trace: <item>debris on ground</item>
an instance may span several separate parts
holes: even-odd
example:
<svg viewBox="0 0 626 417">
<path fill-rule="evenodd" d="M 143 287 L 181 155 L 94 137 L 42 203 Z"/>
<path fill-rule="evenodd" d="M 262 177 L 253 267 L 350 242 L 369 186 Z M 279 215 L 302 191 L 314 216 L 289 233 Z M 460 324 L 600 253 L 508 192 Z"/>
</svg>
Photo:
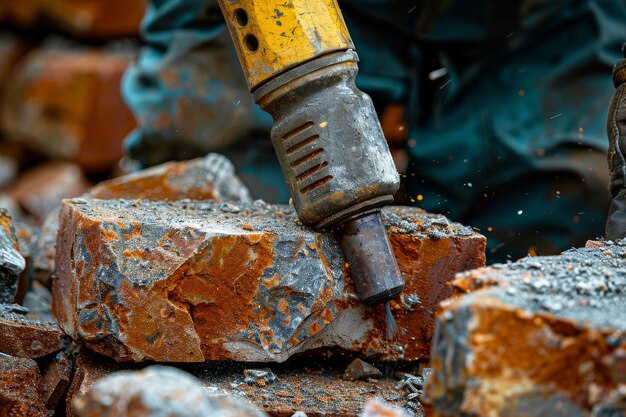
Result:
<svg viewBox="0 0 626 417">
<path fill-rule="evenodd" d="M 345 371 L 343 375 L 343 379 L 352 381 L 362 379 L 366 379 L 370 378 L 377 379 L 383 376 L 380 370 L 374 366 L 366 362 L 359 358 L 357 358 L 349 364 Z"/>
<path fill-rule="evenodd" d="M 272 383 L 276 381 L 276 377 L 270 368 L 265 368 L 261 369 L 244 369 L 245 382 L 251 385 L 265 386 Z"/>
<path fill-rule="evenodd" d="M 85 393 L 74 399 L 74 407 L 77 417 L 103 417 L 108 416 L 131 417 L 140 415 L 155 417 L 262 417 L 267 415 L 232 397 L 209 395 L 200 382 L 188 374 L 175 368 L 160 366 L 152 366 L 140 371 L 126 371 L 115 373 L 99 381 Z"/>
<path fill-rule="evenodd" d="M 501 264 L 460 274 L 453 284 L 463 296 L 444 302 L 437 320 L 437 329 L 433 340 L 432 377 L 427 392 L 432 401 L 436 416 L 456 416 L 460 414 L 476 416 L 595 416 L 624 415 L 623 394 L 626 390 L 626 309 L 623 302 L 626 285 L 626 240 L 618 242 L 606 242 L 568 251 L 559 256 L 529 257 L 514 263 Z M 617 410 L 623 414 L 611 414 L 601 410 Z"/>
</svg>

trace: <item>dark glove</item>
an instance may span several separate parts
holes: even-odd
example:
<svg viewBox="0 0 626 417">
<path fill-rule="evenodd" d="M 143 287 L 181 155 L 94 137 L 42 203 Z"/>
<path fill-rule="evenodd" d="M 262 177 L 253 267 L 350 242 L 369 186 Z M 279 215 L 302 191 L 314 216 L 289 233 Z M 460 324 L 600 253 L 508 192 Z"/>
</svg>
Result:
<svg viewBox="0 0 626 417">
<path fill-rule="evenodd" d="M 626 237 L 626 117 L 626 59 L 621 59 L 615 67 L 613 73 L 613 79 L 616 90 L 610 105 L 607 123 L 609 142 L 608 162 L 610 171 L 610 189 L 613 199 L 610 206 L 606 228 L 606 239 L 617 240 Z M 622 49 L 626 55 L 626 43 Z"/>
</svg>

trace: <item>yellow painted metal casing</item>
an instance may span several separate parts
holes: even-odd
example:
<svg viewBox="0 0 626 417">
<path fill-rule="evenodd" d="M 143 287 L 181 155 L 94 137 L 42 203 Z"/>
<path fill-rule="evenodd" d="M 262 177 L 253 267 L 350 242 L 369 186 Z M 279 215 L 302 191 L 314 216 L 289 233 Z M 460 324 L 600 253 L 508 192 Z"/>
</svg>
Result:
<svg viewBox="0 0 626 417">
<path fill-rule="evenodd" d="M 336 0 L 218 0 L 224 15 L 239 56 L 250 90 L 254 91 L 261 84 L 287 70 L 320 56 L 333 52 L 354 49 L 353 44 Z"/>
</svg>

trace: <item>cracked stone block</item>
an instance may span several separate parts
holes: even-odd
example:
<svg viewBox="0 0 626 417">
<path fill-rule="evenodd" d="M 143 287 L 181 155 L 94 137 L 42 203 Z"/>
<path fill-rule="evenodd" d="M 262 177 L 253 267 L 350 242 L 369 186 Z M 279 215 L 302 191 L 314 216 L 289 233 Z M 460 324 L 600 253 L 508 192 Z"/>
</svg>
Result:
<svg viewBox="0 0 626 417">
<path fill-rule="evenodd" d="M 34 359 L 43 357 L 58 351 L 66 347 L 69 342 L 66 335 L 55 322 L 42 321 L 26 317 L 27 309 L 17 305 L 0 304 L 0 352 L 14 356 Z"/>
<path fill-rule="evenodd" d="M 200 364 L 179 364 L 177 367 L 191 374 L 200 381 L 205 391 L 214 396 L 231 396 L 242 400 L 273 417 L 290 417 L 299 412 L 309 417 L 357 417 L 361 416 L 365 406 L 370 400 L 378 399 L 397 410 L 403 408 L 409 417 L 421 417 L 425 415 L 416 411 L 409 405 L 419 401 L 412 392 L 405 387 L 398 386 L 398 381 L 392 378 L 385 378 L 374 382 L 368 381 L 344 381 L 341 372 L 345 366 L 316 360 L 312 363 L 306 360 L 296 361 L 280 365 L 272 364 L 272 372 L 278 377 L 273 383 L 262 386 L 248 384 L 243 373 L 246 363 L 230 363 L 226 366 L 220 362 L 208 362 Z M 68 395 L 68 417 L 76 417 L 71 410 L 72 398 L 84 397 L 98 382 L 119 371 L 141 369 L 149 365 L 141 363 L 120 363 L 84 349 L 76 356 L 74 377 Z"/>
<path fill-rule="evenodd" d="M 12 303 L 16 294 L 18 280 L 20 275 L 25 268 L 25 260 L 19 253 L 19 247 L 10 215 L 6 209 L 0 208 L 0 304 L 5 303 Z"/>
<path fill-rule="evenodd" d="M 41 165 L 25 173 L 16 184 L 7 190 L 7 195 L 19 204 L 23 210 L 41 222 L 60 205 L 62 199 L 80 196 L 88 190 L 89 184 L 80 167 L 75 164 L 63 162 L 54 162 Z"/>
<path fill-rule="evenodd" d="M 209 395 L 200 382 L 190 375 L 176 368 L 160 366 L 152 366 L 140 371 L 123 371 L 112 374 L 100 380 L 84 394 L 74 399 L 74 411 L 77 417 L 104 417 L 108 416 L 127 417 L 139 416 L 190 417 L 268 417 L 265 413 L 254 409 L 240 400 L 229 397 L 218 397 Z"/>
<path fill-rule="evenodd" d="M 4 132 L 11 138 L 48 157 L 73 161 L 90 171 L 109 171 L 122 157 L 122 140 L 135 126 L 134 119 L 122 99 L 119 87 L 121 78 L 132 57 L 130 53 L 98 49 L 89 49 L 59 45 L 51 45 L 31 51 L 12 72 L 3 93 L 0 115 Z"/>
<path fill-rule="evenodd" d="M 61 211 L 55 278 L 53 282 L 53 312 L 63 330 L 87 347 L 121 361 L 197 362 L 228 359 L 252 362 L 281 362 L 295 354 L 317 348 L 340 348 L 366 355 L 413 361 L 428 357 L 438 302 L 452 294 L 449 282 L 457 272 L 484 265 L 485 238 L 468 228 L 450 222 L 442 216 L 426 214 L 415 208 L 399 207 L 384 209 L 384 219 L 394 251 L 406 281 L 405 294 L 391 303 L 400 329 L 397 342 L 388 342 L 384 335 L 384 307 L 367 307 L 356 299 L 346 262 L 336 241 L 330 233 L 323 233 L 301 226 L 292 207 L 269 205 L 259 201 L 251 205 L 194 201 L 162 202 L 76 199 L 64 201 Z"/>
<path fill-rule="evenodd" d="M 10 417 L 46 417 L 48 414 L 42 396 L 41 377 L 37 363 L 33 359 L 18 358 L 0 353 L 0 415 Z"/>
<path fill-rule="evenodd" d="M 426 391 L 432 401 L 436 416 L 548 416 L 552 417 L 621 416 L 626 410 L 624 399 L 626 391 L 626 309 L 624 305 L 624 289 L 626 285 L 626 240 L 617 243 L 606 242 L 568 251 L 558 256 L 526 258 L 515 263 L 497 265 L 460 274 L 453 284 L 462 296 L 445 301 L 438 317 L 431 362 L 434 372 Z M 621 408 L 621 414 L 609 412 Z"/>
<path fill-rule="evenodd" d="M 102 199 L 138 199 L 156 201 L 172 201 L 184 199 L 195 200 L 213 200 L 221 202 L 246 203 L 252 203 L 249 191 L 236 175 L 234 166 L 227 158 L 219 154 L 211 153 L 204 157 L 186 161 L 165 163 L 158 166 L 100 183 L 91 189 L 88 195 L 93 198 Z"/>
</svg>

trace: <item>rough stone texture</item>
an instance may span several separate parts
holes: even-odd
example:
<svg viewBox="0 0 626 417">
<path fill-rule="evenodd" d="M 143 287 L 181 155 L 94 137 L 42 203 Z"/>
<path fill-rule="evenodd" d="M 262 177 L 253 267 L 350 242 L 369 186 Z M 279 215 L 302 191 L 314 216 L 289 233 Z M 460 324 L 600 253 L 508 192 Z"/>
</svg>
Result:
<svg viewBox="0 0 626 417">
<path fill-rule="evenodd" d="M 55 410 L 60 401 L 67 391 L 71 383 L 72 363 L 68 357 L 63 352 L 59 352 L 55 357 L 48 365 L 45 369 L 42 379 L 43 401 L 44 399 L 47 409 Z"/>
<path fill-rule="evenodd" d="M 52 276 L 55 265 L 56 244 L 59 222 L 59 214 L 60 210 L 57 208 L 50 213 L 43 221 L 33 252 L 30 272 L 32 279 L 39 282 L 50 289 L 52 285 Z"/>
<path fill-rule="evenodd" d="M 3 96 L 1 112 L 2 125 L 7 135 L 26 144 L 32 149 L 47 156 L 72 160 L 80 164 L 83 168 L 94 171 L 109 170 L 122 156 L 121 140 L 135 127 L 134 119 L 122 100 L 119 87 L 121 77 L 131 58 L 128 54 L 96 49 L 84 49 L 53 46 L 38 49 L 28 54 L 13 72 Z"/>
<path fill-rule="evenodd" d="M 267 415 L 233 398 L 212 396 L 207 393 L 198 380 L 178 369 L 160 366 L 153 366 L 140 371 L 128 371 L 115 373 L 101 380 L 83 395 L 74 399 L 75 414 L 79 417 L 139 417 L 143 416 L 158 417 L 262 417 Z"/>
<path fill-rule="evenodd" d="M 404 295 L 392 303 L 400 332 L 397 343 L 388 343 L 383 336 L 384 310 L 382 306 L 368 307 L 357 301 L 347 274 L 347 266 L 334 237 L 300 226 L 293 208 L 257 202 L 250 206 L 187 201 L 173 203 L 78 199 L 65 201 L 62 207 L 56 269 L 53 287 L 53 311 L 62 328 L 92 349 L 120 360 L 183 362 L 228 359 L 247 361 L 283 361 L 294 354 L 316 348 L 338 347 L 365 354 L 412 360 L 428 357 L 437 304 L 452 292 L 448 282 L 457 272 L 484 265 L 485 238 L 440 216 L 425 214 L 413 208 L 388 208 L 384 217 L 394 250 L 407 283 Z"/>
<path fill-rule="evenodd" d="M 20 274 L 18 281 L 17 291 L 13 303 L 22 304 L 25 296 L 31 284 L 31 277 L 32 261 L 35 243 L 38 239 L 39 233 L 38 229 L 30 224 L 23 221 L 14 221 L 14 225 L 15 233 L 18 243 L 20 255 L 25 259 L 25 268 Z"/>
<path fill-rule="evenodd" d="M 626 391 L 626 309 L 624 305 L 624 290 L 626 286 L 626 240 L 616 243 L 604 243 L 599 246 L 570 250 L 559 256 L 527 258 L 515 263 L 500 265 L 460 274 L 454 285 L 462 292 L 470 293 L 442 304 L 443 311 L 437 319 L 437 331 L 434 338 L 432 363 L 434 374 L 428 390 L 437 416 L 548 416 L 552 417 L 595 416 L 623 416 L 626 411 L 624 400 Z M 621 408 L 621 414 L 607 412 Z"/>
<path fill-rule="evenodd" d="M 206 391 L 214 395 L 227 395 L 244 400 L 273 417 L 290 417 L 298 411 L 303 412 L 309 417 L 359 417 L 365 405 L 369 400 L 377 398 L 392 406 L 403 408 L 409 417 L 424 417 L 422 409 L 416 411 L 412 404 L 419 403 L 415 393 L 398 384 L 393 378 L 379 380 L 375 382 L 363 381 L 342 381 L 340 370 L 346 365 L 339 365 L 333 362 L 327 364 L 322 360 L 316 359 L 312 362 L 292 362 L 282 365 L 273 365 L 272 370 L 278 378 L 274 383 L 263 386 L 246 384 L 243 370 L 245 365 L 236 363 L 208 362 L 203 364 L 181 365 L 179 366 L 200 380 Z M 127 368 L 140 369 L 147 365 L 131 363 L 119 363 L 105 357 L 82 350 L 75 360 L 75 374 L 68 396 L 68 417 L 74 416 L 70 408 L 71 400 L 76 397 L 82 397 L 104 378 L 113 373 Z"/>
<path fill-rule="evenodd" d="M 248 203 L 252 202 L 249 191 L 236 175 L 234 166 L 227 158 L 219 154 L 211 153 L 204 157 L 182 162 L 171 162 L 98 184 L 89 193 L 90 197 L 100 199 L 138 199 L 153 201 L 172 201 L 184 199 L 197 200 L 213 200 L 223 202 Z"/>
<path fill-rule="evenodd" d="M 32 319 L 25 316 L 26 309 L 16 305 L 0 305 L 0 352 L 18 357 L 31 358 L 39 358 L 61 350 L 68 344 L 68 338 L 55 322 L 46 322 Z"/>
<path fill-rule="evenodd" d="M 52 26 L 74 35 L 84 37 L 105 38 L 136 35 L 147 3 L 146 0 L 57 0 L 53 1 L 43 0 L 0 0 L 0 17 L 26 29 L 34 26 L 38 23 L 43 23 L 47 26 Z"/>
<path fill-rule="evenodd" d="M 13 417 L 44 417 L 48 415 L 42 397 L 41 378 L 37 364 L 34 360 L 22 358 L 17 358 L 0 353 L 0 416 Z"/>
<path fill-rule="evenodd" d="M 16 295 L 17 289 L 17 284 L 20 273 L 25 269 L 25 263 L 24 259 L 19 253 L 19 247 L 10 215 L 7 210 L 0 208 L 0 303 L 11 303 Z"/>
<path fill-rule="evenodd" d="M 22 305 L 28 309 L 27 317 L 34 320 L 46 322 L 55 322 L 51 309 L 51 304 L 52 296 L 50 290 L 37 281 L 33 281 L 32 284 L 32 288 L 27 292 Z"/>
<path fill-rule="evenodd" d="M 60 205 L 62 199 L 80 196 L 88 190 L 89 184 L 85 178 L 79 166 L 69 163 L 56 162 L 41 165 L 24 174 L 16 184 L 7 190 L 7 195 L 17 202 L 23 210 L 32 215 L 39 221 L 43 220 Z"/>
</svg>

